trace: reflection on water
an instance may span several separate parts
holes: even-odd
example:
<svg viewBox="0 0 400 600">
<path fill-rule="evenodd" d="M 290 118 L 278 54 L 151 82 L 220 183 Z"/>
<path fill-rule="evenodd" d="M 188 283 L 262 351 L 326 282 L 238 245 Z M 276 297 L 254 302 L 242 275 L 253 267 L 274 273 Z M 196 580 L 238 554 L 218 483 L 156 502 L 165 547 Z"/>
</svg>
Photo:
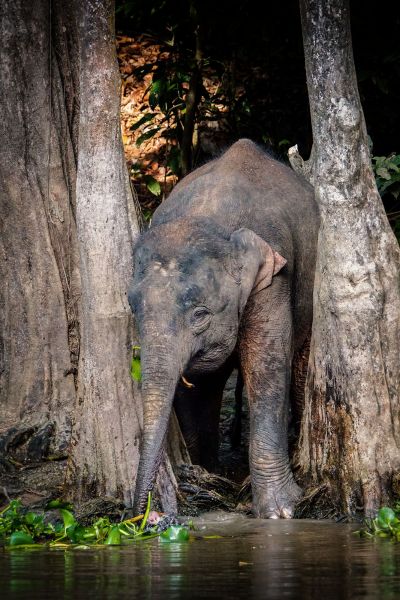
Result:
<svg viewBox="0 0 400 600">
<path fill-rule="evenodd" d="M 0 598 L 64 599 L 117 598 L 208 598 L 277 598 L 311 599 L 342 598 L 388 599 L 400 597 L 400 545 L 384 539 L 373 541 L 358 538 L 353 533 L 354 527 L 348 525 L 311 521 L 260 521 L 232 515 L 214 513 L 196 521 L 200 535 L 223 535 L 222 539 L 202 539 L 180 544 L 162 544 L 156 539 L 125 546 L 86 550 L 0 550 Z"/>
</svg>

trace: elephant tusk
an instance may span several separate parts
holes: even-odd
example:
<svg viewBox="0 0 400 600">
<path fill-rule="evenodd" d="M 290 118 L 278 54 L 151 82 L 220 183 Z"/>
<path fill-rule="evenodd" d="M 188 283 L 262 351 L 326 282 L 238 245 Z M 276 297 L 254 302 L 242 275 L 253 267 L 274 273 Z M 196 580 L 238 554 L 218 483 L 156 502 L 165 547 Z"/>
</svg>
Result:
<svg viewBox="0 0 400 600">
<path fill-rule="evenodd" d="M 187 388 L 194 388 L 195 386 L 195 385 L 187 381 L 183 375 L 182 374 L 181 378 L 184 384 Z"/>
</svg>

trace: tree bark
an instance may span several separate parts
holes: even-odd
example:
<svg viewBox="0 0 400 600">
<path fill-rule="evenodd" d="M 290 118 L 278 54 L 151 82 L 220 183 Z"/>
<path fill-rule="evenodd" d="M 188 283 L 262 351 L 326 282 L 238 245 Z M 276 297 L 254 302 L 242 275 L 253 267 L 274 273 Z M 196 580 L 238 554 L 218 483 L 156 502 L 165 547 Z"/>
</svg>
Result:
<svg viewBox="0 0 400 600">
<path fill-rule="evenodd" d="M 96 496 L 113 496 L 131 505 L 138 461 L 142 414 L 140 394 L 131 380 L 129 369 L 134 330 L 126 293 L 131 277 L 133 243 L 139 231 L 136 206 L 133 202 L 120 134 L 120 82 L 115 49 L 112 0 L 90 0 L 83 2 L 5 0 L 2 6 L 0 25 L 2 44 L 0 51 L 0 102 L 5 114 L 0 122 L 0 191 L 1 195 L 0 286 L 1 325 L 0 338 L 0 505 L 3 486 L 5 496 L 20 496 L 27 501 L 66 493 L 77 502 Z M 176 482 L 168 455 L 158 476 L 158 494 L 164 509 L 176 509 Z M 174 457 L 180 456 L 178 430 L 175 435 Z M 68 457 L 67 488 L 63 487 Z"/>
<path fill-rule="evenodd" d="M 74 42 L 71 38 L 73 15 L 68 7 L 57 1 L 57 18 L 53 20 L 50 4 L 37 0 L 28 3 L 21 0 L 5 0 L 2 4 L 0 23 L 1 44 L 0 51 L 0 103 L 3 111 L 0 123 L 0 200 L 1 204 L 0 265 L 0 349 L 0 451 L 3 456 L 13 456 L 14 463 L 7 463 L 6 473 L 15 478 L 13 464 L 58 459 L 61 463 L 48 463 L 46 471 L 55 486 L 62 482 L 62 458 L 66 456 L 70 436 L 75 394 L 74 376 L 79 350 L 78 317 L 79 276 L 76 251 L 75 204 L 75 149 L 77 145 L 76 115 L 80 105 L 74 78 L 77 57 Z M 71 68 L 65 69 L 57 50 L 63 46 L 62 58 Z M 23 493 L 23 488 L 16 487 L 16 493 Z M 54 44 L 50 44 L 50 29 Z"/>
<path fill-rule="evenodd" d="M 349 8 L 347 0 L 300 0 L 307 76 L 314 140 L 312 173 L 321 215 L 314 297 L 314 318 L 305 403 L 297 459 L 302 481 L 309 485 L 325 485 L 337 510 L 348 514 L 362 508 L 364 513 L 372 512 L 390 497 L 392 476 L 400 467 L 400 429 L 399 425 L 400 357 L 400 250 L 387 219 L 375 183 L 370 161 L 365 123 L 358 93 L 351 43 Z"/>
<path fill-rule="evenodd" d="M 95 495 L 106 495 L 122 498 L 130 506 L 139 456 L 140 408 L 129 372 L 133 335 L 132 319 L 127 299 L 127 290 L 131 276 L 133 242 L 139 232 L 129 185 L 120 132 L 120 79 L 116 56 L 112 0 L 89 0 L 82 4 L 79 26 L 80 48 L 80 96 L 81 100 L 77 184 L 77 225 L 81 280 L 81 345 L 78 378 L 77 411 L 69 474 L 69 479 L 73 484 L 74 494 L 78 500 Z"/>
</svg>

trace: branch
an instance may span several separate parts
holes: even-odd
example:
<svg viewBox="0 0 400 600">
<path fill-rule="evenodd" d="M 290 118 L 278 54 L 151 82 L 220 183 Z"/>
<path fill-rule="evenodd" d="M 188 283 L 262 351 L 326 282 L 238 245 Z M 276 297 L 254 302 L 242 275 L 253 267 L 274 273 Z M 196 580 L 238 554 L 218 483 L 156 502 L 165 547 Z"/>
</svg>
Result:
<svg viewBox="0 0 400 600">
<path fill-rule="evenodd" d="M 314 145 L 312 148 L 309 159 L 306 161 L 302 158 L 298 150 L 297 144 L 289 148 L 288 153 L 288 158 L 291 166 L 296 173 L 303 177 L 312 185 L 314 185 L 314 174 L 315 164 Z"/>
</svg>

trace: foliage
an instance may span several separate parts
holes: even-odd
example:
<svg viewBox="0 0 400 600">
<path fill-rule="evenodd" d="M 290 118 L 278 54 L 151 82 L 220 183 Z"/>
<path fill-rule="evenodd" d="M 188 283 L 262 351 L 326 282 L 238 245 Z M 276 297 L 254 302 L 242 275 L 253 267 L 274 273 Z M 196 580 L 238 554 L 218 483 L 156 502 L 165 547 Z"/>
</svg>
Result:
<svg viewBox="0 0 400 600">
<path fill-rule="evenodd" d="M 388 156 L 374 156 L 372 159 L 372 163 L 376 179 L 376 183 L 380 194 L 382 197 L 386 194 L 391 194 L 396 200 L 400 194 L 400 154 L 393 153 Z"/>
<path fill-rule="evenodd" d="M 211 99 L 205 95 L 200 99 L 197 122 L 219 134 L 215 122 L 221 117 L 228 118 L 229 138 L 222 144 L 225 146 L 239 137 L 249 137 L 259 142 L 272 140 L 274 144 L 284 136 L 299 141 L 299 129 L 309 128 L 309 122 L 305 80 L 303 75 L 301 30 L 297 2 L 268 5 L 268 19 L 259 19 L 265 7 L 257 2 L 254 6 L 242 1 L 233 4 L 226 0 L 216 3 L 210 1 L 156 0 L 150 3 L 139 0 L 117 0 L 117 29 L 135 36 L 145 33 L 169 50 L 173 59 L 171 63 L 185 75 L 192 75 L 195 62 L 196 38 L 199 34 L 203 60 L 203 79 L 214 83 Z M 297 122 L 295 131 L 287 128 L 288 120 L 291 124 Z"/>
<path fill-rule="evenodd" d="M 24 511 L 20 500 L 12 500 L 8 506 L 0 513 L 0 538 L 5 538 L 9 540 L 10 545 L 19 545 L 22 543 L 33 543 L 33 540 L 47 537 L 56 533 L 54 526 L 50 524 L 45 524 L 44 516 L 30 511 L 26 512 Z"/>
<path fill-rule="evenodd" d="M 155 63 L 146 64 L 135 70 L 136 77 L 141 78 L 151 72 L 151 82 L 146 91 L 148 95 L 148 103 L 143 105 L 141 109 L 141 115 L 131 127 L 132 132 L 138 130 L 140 134 L 135 143 L 138 147 L 158 134 L 165 140 L 165 155 L 166 175 L 174 175 L 179 177 L 182 173 L 182 155 L 184 151 L 185 129 L 188 125 L 186 121 L 188 92 L 194 76 L 198 71 L 198 80 L 195 85 L 196 89 L 194 127 L 198 127 L 202 122 L 215 121 L 220 119 L 226 107 L 226 99 L 222 83 L 225 67 L 221 62 L 212 61 L 208 58 L 201 61 L 202 66 L 199 73 L 199 63 L 193 56 L 193 51 L 182 51 L 179 43 L 172 40 Z M 207 75 L 220 84 L 215 84 L 212 94 L 205 86 L 203 80 L 203 69 L 207 69 Z M 161 188 L 155 189 L 146 180 L 147 188 L 154 194 L 158 196 L 161 192 Z M 192 159 L 197 151 L 197 147 L 194 135 L 191 141 Z M 136 177 L 142 175 L 135 172 L 131 173 Z"/>
<path fill-rule="evenodd" d="M 231 136 L 224 146 L 240 137 L 248 137 L 258 142 L 268 143 L 279 154 L 278 141 L 284 137 L 297 142 L 302 154 L 306 155 L 311 146 L 312 139 L 303 62 L 300 18 L 297 1 L 282 3 L 268 3 L 267 18 L 259 18 L 265 11 L 265 3 L 232 2 L 221 0 L 217 3 L 206 0 L 156 0 L 149 2 L 142 0 L 117 0 L 117 29 L 133 35 L 137 39 L 145 33 L 171 52 L 170 68 L 175 69 L 187 77 L 192 73 L 196 26 L 201 30 L 203 56 L 209 62 L 203 66 L 207 78 L 211 69 L 224 92 Z M 383 12 L 356 2 L 351 7 L 353 42 L 361 97 L 368 126 L 379 154 L 384 154 L 386 148 L 395 146 L 399 128 L 399 93 L 400 55 L 398 44 L 400 25 L 398 2 Z M 162 76 L 165 81 L 172 78 L 172 72 L 168 77 Z M 175 97 L 180 96 L 175 89 Z M 160 71 L 154 80 L 159 79 Z"/>
<path fill-rule="evenodd" d="M 400 243 L 400 154 L 393 153 L 388 156 L 373 156 L 371 160 L 375 176 L 377 187 L 384 203 L 388 218 L 392 225 L 395 235 Z"/>
<path fill-rule="evenodd" d="M 140 65 L 134 72 L 135 78 L 143 79 L 151 76 L 146 99 L 131 130 L 137 133 L 136 145 L 141 146 L 153 138 L 162 138 L 163 142 L 157 163 L 164 163 L 166 170 L 165 177 L 180 176 L 201 162 L 213 156 L 236 139 L 244 136 L 275 147 L 283 135 L 290 137 L 286 125 L 288 118 L 283 114 L 282 105 L 269 111 L 273 97 L 279 105 L 282 94 L 277 93 L 275 75 L 283 72 L 277 59 L 281 59 L 282 47 L 287 45 L 274 26 L 266 26 L 272 31 L 265 31 L 265 23 L 272 23 L 272 19 L 263 20 L 242 1 L 233 7 L 225 1 L 217 5 L 211 2 L 159 0 L 149 4 L 141 0 L 118 0 L 117 5 L 117 28 L 145 40 L 151 39 L 159 45 L 160 50 L 157 59 Z M 289 24 L 288 40 L 294 39 L 295 50 L 290 49 L 290 60 L 285 61 L 284 72 L 292 68 L 293 59 L 297 57 L 302 73 L 301 44 L 301 30 L 299 23 Z M 289 88 L 282 91 L 286 103 L 293 100 L 298 115 L 299 109 L 297 77 L 291 79 Z M 144 180 L 145 167 L 131 169 L 131 174 L 134 179 L 146 184 L 148 190 L 158 196 L 161 190 Z M 304 121 L 307 116 L 307 99 L 304 93 L 303 103 Z M 298 33 L 294 37 L 290 33 L 291 28 Z M 303 80 L 301 86 L 303 94 L 306 88 Z M 278 122 L 282 122 L 282 129 L 275 126 Z M 265 40 L 272 35 L 278 39 Z M 213 18 L 210 23 L 209 16 L 212 12 Z M 243 56 L 243 47 L 248 48 Z M 299 138 L 292 133 L 291 138 Z"/>
<path fill-rule="evenodd" d="M 158 133 L 165 139 L 167 148 L 166 157 L 166 165 L 170 173 L 180 175 L 180 157 L 179 144 L 182 138 L 184 124 L 186 85 L 190 78 L 190 72 L 188 72 L 188 65 L 178 64 L 172 48 L 167 58 L 162 58 L 154 65 L 149 63 L 135 72 L 138 77 L 143 77 L 147 72 L 152 71 L 152 80 L 147 89 L 148 97 L 148 104 L 144 104 L 142 108 L 142 115 L 130 128 L 134 131 L 139 129 L 141 133 L 135 142 L 138 147 Z M 147 188 L 155 195 L 159 195 L 162 191 L 155 188 L 154 184 L 150 185 L 146 180 Z"/>
<path fill-rule="evenodd" d="M 365 528 L 357 532 L 362 537 L 377 537 L 392 538 L 397 541 L 400 541 L 400 504 L 397 504 L 394 509 L 387 507 L 383 507 L 379 510 L 376 518 L 372 519 L 367 519 L 365 522 Z"/>
<path fill-rule="evenodd" d="M 135 381 L 140 382 L 141 380 L 141 369 L 140 350 L 140 346 L 134 346 L 133 349 L 133 354 L 131 362 L 131 366 L 130 373 L 131 371 L 131 376 Z"/>
<path fill-rule="evenodd" d="M 187 527 L 177 524 L 171 517 L 160 517 L 157 512 L 157 522 L 148 523 L 151 504 L 151 495 L 150 493 L 145 514 L 141 515 L 116 523 L 110 522 L 109 517 L 100 517 L 87 527 L 77 521 L 72 511 L 71 505 L 57 500 L 48 504 L 47 509 L 58 509 L 61 520 L 54 525 L 46 520 L 46 514 L 27 511 L 23 506 L 20 500 L 13 500 L 0 514 L 0 539 L 9 547 L 48 544 L 52 547 L 68 547 L 72 545 L 82 547 L 97 545 L 121 545 L 125 541 L 148 539 L 162 535 L 163 541 L 180 542 L 190 539 Z"/>
<path fill-rule="evenodd" d="M 162 191 L 160 183 L 151 175 L 147 173 L 145 173 L 140 162 L 136 162 L 130 165 L 130 174 L 132 179 L 138 182 L 143 182 L 148 190 L 155 196 L 158 197 L 161 195 Z M 152 211 L 147 215 L 145 209 L 142 210 L 142 215 L 146 221 L 149 221 L 152 215 Z"/>
<path fill-rule="evenodd" d="M 189 534 L 188 530 L 182 527 L 178 526 L 172 526 L 160 534 L 160 540 L 163 542 L 180 542 L 189 540 Z"/>
</svg>

